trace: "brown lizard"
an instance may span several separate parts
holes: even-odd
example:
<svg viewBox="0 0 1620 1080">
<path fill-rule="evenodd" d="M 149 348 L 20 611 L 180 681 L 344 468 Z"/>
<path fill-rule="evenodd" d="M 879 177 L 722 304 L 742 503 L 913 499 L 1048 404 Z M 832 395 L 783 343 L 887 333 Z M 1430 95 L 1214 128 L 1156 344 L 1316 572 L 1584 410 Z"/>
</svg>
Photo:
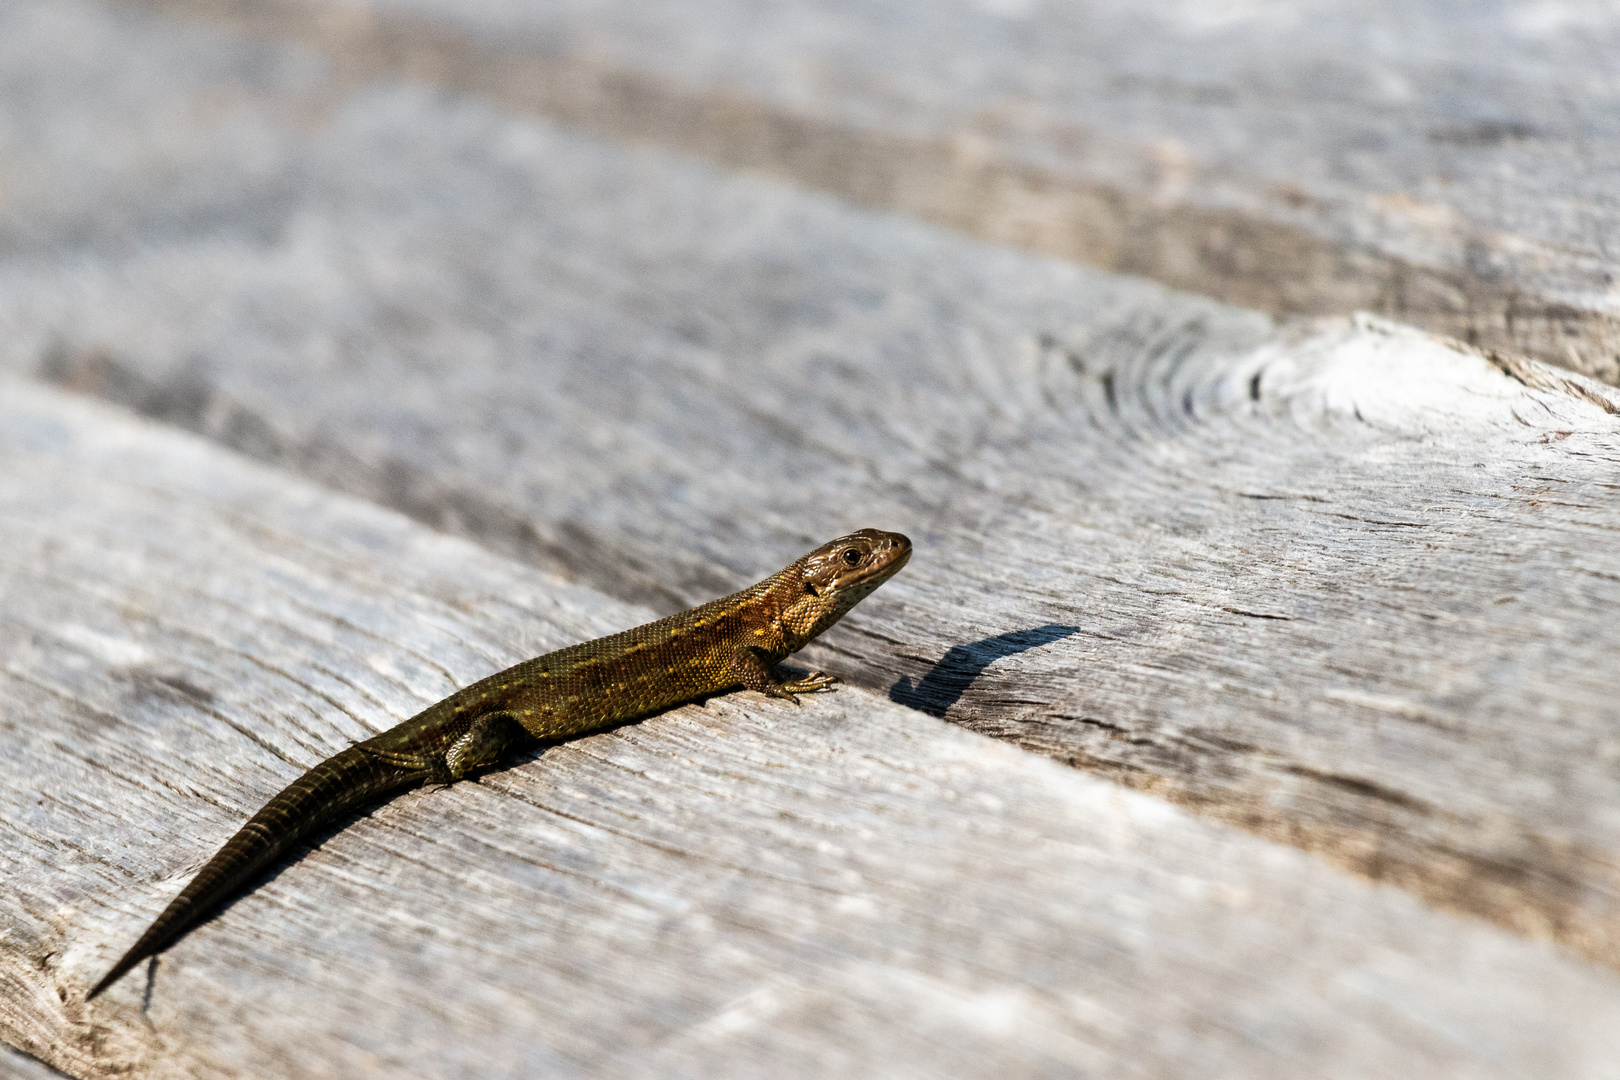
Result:
<svg viewBox="0 0 1620 1080">
<path fill-rule="evenodd" d="M 645 716 L 694 699 L 740 687 L 798 703 L 796 694 L 824 691 L 836 680 L 820 671 L 790 682 L 777 671 L 777 663 L 809 643 L 906 564 L 912 545 L 904 535 L 865 528 L 829 542 L 748 589 L 642 626 L 538 656 L 462 689 L 388 731 L 343 750 L 315 766 L 274 797 L 228 841 L 86 997 L 94 998 L 139 962 L 168 948 L 296 843 L 343 814 L 422 783 L 451 784 L 523 747 L 574 736 Z"/>
</svg>

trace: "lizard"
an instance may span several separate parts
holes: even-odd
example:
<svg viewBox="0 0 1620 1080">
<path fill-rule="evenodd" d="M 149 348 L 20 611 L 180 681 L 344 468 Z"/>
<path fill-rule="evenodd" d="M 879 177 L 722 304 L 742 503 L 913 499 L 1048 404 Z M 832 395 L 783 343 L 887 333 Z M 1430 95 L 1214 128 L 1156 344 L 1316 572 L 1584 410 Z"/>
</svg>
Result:
<svg viewBox="0 0 1620 1080">
<path fill-rule="evenodd" d="M 314 766 L 268 801 L 207 863 L 85 997 L 95 998 L 141 961 L 165 951 L 305 837 L 343 815 L 423 784 L 452 784 L 494 764 L 517 749 L 569 738 L 640 718 L 695 699 L 743 687 L 798 704 L 798 695 L 828 690 L 837 679 L 820 671 L 789 680 L 776 665 L 814 639 L 903 567 L 911 556 L 911 541 L 899 533 L 864 528 L 824 544 L 769 577 L 741 591 L 651 623 L 534 657 L 465 687 L 383 733 L 350 746 Z"/>
</svg>

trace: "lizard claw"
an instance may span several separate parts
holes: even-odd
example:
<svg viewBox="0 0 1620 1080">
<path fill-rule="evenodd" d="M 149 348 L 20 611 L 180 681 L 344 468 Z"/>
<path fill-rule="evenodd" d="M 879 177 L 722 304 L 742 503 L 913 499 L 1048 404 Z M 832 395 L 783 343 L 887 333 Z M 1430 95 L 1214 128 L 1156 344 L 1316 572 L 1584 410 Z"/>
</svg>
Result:
<svg viewBox="0 0 1620 1080">
<path fill-rule="evenodd" d="M 793 689 L 793 684 L 787 683 L 780 683 L 761 688 L 761 690 L 767 697 L 789 701 L 796 706 L 800 704 L 797 696 Z"/>
<path fill-rule="evenodd" d="M 818 670 L 803 678 L 782 684 L 781 688 L 791 694 L 808 693 L 817 693 L 827 691 L 838 681 L 836 677 L 827 674 Z"/>
</svg>

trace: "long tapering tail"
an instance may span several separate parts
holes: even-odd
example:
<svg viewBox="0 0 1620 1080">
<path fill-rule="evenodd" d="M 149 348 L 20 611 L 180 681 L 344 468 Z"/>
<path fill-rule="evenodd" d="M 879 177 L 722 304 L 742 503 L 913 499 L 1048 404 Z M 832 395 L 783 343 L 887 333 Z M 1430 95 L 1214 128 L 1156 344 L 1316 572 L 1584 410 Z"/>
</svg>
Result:
<svg viewBox="0 0 1620 1080">
<path fill-rule="evenodd" d="M 166 949 L 205 918 L 288 849 L 334 819 L 394 791 L 420 784 L 430 773 L 394 765 L 357 746 L 346 749 L 316 766 L 275 796 L 222 847 L 103 978 L 88 993 L 86 1001 L 95 997 L 142 961 Z"/>
</svg>

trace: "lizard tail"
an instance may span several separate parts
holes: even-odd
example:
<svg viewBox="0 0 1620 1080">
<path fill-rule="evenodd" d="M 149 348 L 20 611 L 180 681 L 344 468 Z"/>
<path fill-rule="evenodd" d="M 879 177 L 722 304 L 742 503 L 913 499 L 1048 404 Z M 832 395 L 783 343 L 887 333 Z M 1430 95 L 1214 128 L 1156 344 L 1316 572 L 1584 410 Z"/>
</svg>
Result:
<svg viewBox="0 0 1620 1080">
<path fill-rule="evenodd" d="M 322 762 L 272 798 L 208 862 L 114 966 L 86 995 L 91 1000 L 145 959 L 163 951 L 209 915 L 286 850 L 332 820 L 396 790 L 417 785 L 429 777 L 428 771 L 391 764 L 359 747 L 351 747 Z"/>
</svg>

